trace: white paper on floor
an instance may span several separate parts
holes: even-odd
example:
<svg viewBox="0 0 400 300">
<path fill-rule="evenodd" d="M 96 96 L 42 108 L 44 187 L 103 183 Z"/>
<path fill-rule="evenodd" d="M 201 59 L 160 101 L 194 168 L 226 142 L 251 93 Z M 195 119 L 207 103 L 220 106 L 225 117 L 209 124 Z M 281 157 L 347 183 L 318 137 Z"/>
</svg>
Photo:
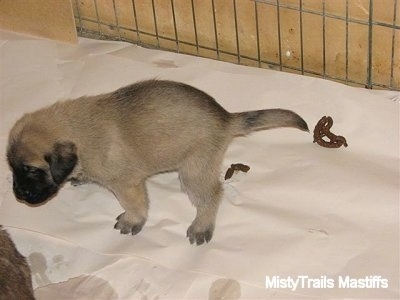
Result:
<svg viewBox="0 0 400 300">
<path fill-rule="evenodd" d="M 0 130 L 1 160 L 0 190 L 1 194 L 0 223 L 9 231 L 21 253 L 27 257 L 31 266 L 36 298 L 41 299 L 69 299 L 202 298 L 217 299 L 227 296 L 231 299 L 267 298 L 399 298 L 399 103 L 400 93 L 368 91 L 320 79 L 236 65 L 167 52 L 145 49 L 125 43 L 80 39 L 77 46 L 1 32 L 1 72 L 0 76 L 1 102 Z M 231 112 L 277 107 L 295 110 L 307 121 L 311 131 L 322 116 L 330 115 L 334 121 L 332 132 L 346 137 L 349 147 L 337 149 L 323 148 L 314 143 L 312 135 L 292 129 L 279 129 L 254 133 L 249 136 L 235 139 L 226 153 L 221 178 L 232 163 L 243 163 L 251 167 L 248 173 L 238 173 L 224 183 L 225 197 L 220 208 L 213 240 L 209 244 L 198 247 L 191 246 L 184 235 L 196 212 L 182 191 L 176 173 L 153 176 L 147 184 L 151 204 L 149 218 L 142 232 L 134 237 L 121 235 L 113 229 L 115 217 L 123 211 L 112 194 L 105 189 L 92 185 L 73 187 L 67 184 L 57 196 L 45 205 L 33 208 L 16 201 L 12 192 L 12 177 L 5 158 L 8 133 L 15 121 L 23 114 L 59 100 L 107 92 L 136 81 L 151 78 L 170 79 L 187 83 L 204 90 Z M 266 275 L 270 279 L 304 276 L 315 280 L 312 286 L 299 286 L 295 288 L 266 288 Z M 388 288 L 342 288 L 339 281 L 347 278 L 364 280 L 376 275 L 388 282 Z M 328 287 L 330 280 L 334 280 L 333 287 Z"/>
</svg>

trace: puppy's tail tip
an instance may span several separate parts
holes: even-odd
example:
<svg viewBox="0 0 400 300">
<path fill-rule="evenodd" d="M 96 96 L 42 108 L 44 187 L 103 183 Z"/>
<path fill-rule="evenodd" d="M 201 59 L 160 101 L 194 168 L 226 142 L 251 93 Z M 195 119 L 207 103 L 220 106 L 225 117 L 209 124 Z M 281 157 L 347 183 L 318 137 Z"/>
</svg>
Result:
<svg viewBox="0 0 400 300">
<path fill-rule="evenodd" d="M 298 119 L 298 124 L 297 128 L 301 130 L 309 133 L 310 131 L 308 127 L 308 125 L 305 121 L 305 120 L 300 117 L 299 121 Z"/>
</svg>

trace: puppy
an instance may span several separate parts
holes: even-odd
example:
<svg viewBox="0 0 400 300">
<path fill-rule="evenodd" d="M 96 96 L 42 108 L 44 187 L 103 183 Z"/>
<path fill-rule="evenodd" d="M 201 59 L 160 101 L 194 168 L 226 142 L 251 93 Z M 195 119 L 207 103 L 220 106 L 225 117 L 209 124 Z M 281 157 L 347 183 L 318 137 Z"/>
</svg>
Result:
<svg viewBox="0 0 400 300">
<path fill-rule="evenodd" d="M 31 279 L 31 273 L 25 258 L 20 254 L 6 231 L 0 226 L 0 299 L 8 300 L 11 299 L 22 299 L 26 300 L 30 299 L 34 299 L 34 296 Z"/>
<path fill-rule="evenodd" d="M 281 127 L 292 127 L 308 132 L 306 121 L 292 111 L 277 109 L 262 110 L 236 113 L 229 113 L 207 94 L 191 86 L 171 81 L 147 80 L 125 87 L 110 93 L 60 102 L 22 117 L 10 131 L 7 153 L 8 161 L 13 173 L 13 188 L 16 198 L 34 205 L 42 203 L 53 197 L 67 180 L 74 183 L 94 182 L 112 191 L 125 211 L 118 217 L 115 226 L 122 234 L 137 234 L 146 222 L 149 207 L 145 184 L 146 178 L 161 172 L 178 171 L 182 186 L 197 210 L 196 217 L 187 230 L 189 241 L 198 245 L 211 241 L 218 208 L 222 194 L 222 187 L 219 177 L 223 156 L 229 144 L 234 137 L 248 134 L 253 131 Z"/>
</svg>

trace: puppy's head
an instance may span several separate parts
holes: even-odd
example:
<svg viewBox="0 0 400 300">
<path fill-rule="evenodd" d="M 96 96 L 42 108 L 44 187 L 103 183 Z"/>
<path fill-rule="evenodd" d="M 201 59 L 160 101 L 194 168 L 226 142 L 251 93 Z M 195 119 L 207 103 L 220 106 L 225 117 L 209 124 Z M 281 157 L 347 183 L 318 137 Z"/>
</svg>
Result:
<svg viewBox="0 0 400 300">
<path fill-rule="evenodd" d="M 56 194 L 73 170 L 78 160 L 76 147 L 74 143 L 67 141 L 61 141 L 51 142 L 52 139 L 48 139 L 39 132 L 32 134 L 26 133 L 20 133 L 16 138 L 11 133 L 7 153 L 8 162 L 13 173 L 13 190 L 17 199 L 22 200 L 30 204 L 36 205 L 44 202 Z"/>
</svg>

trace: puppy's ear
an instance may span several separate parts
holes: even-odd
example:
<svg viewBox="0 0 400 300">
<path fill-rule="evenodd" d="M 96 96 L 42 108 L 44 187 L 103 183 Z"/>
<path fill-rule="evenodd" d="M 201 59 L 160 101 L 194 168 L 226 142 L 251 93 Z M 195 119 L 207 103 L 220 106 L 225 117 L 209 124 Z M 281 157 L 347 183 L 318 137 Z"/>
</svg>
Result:
<svg viewBox="0 0 400 300">
<path fill-rule="evenodd" d="M 64 181 L 74 168 L 78 160 L 76 152 L 76 147 L 74 143 L 70 142 L 58 142 L 54 144 L 52 154 L 45 154 L 45 160 L 49 163 L 50 169 L 51 174 L 55 183 L 60 184 Z"/>
</svg>

